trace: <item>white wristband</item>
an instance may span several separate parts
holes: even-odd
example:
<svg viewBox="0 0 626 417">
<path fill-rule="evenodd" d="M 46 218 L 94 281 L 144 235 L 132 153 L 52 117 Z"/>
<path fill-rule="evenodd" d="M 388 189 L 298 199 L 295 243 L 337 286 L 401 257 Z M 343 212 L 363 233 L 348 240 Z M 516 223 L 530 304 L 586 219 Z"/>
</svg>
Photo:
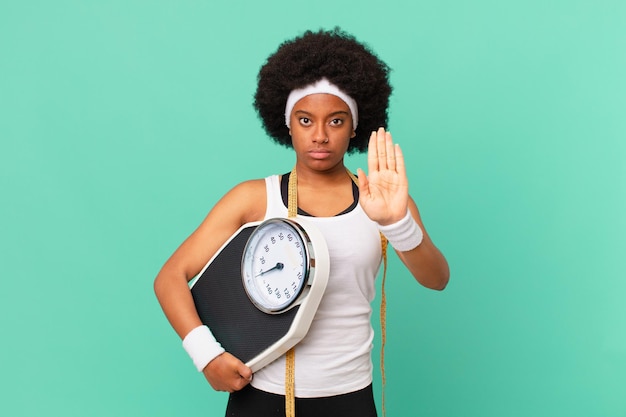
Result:
<svg viewBox="0 0 626 417">
<path fill-rule="evenodd" d="M 423 239 L 423 232 L 408 210 L 406 216 L 401 220 L 395 223 L 386 226 L 378 225 L 379 230 L 387 239 L 392 246 L 397 250 L 402 252 L 411 250 L 420 245 Z"/>
<path fill-rule="evenodd" d="M 184 348 L 190 356 L 199 372 L 202 372 L 208 363 L 216 357 L 225 351 L 206 325 L 202 325 L 195 328 L 186 335 L 182 343 Z"/>
</svg>

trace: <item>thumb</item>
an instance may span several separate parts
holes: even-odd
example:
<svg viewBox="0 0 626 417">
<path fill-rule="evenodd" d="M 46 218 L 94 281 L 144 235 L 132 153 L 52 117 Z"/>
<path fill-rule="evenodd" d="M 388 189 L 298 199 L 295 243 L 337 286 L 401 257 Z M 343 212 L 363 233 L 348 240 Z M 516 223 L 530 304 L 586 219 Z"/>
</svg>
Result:
<svg viewBox="0 0 626 417">
<path fill-rule="evenodd" d="M 252 375 L 253 375 L 252 371 L 249 367 L 242 363 L 241 363 L 238 368 L 238 372 L 241 377 L 249 381 L 252 379 Z"/>
<path fill-rule="evenodd" d="M 362 169 L 358 168 L 357 171 L 359 192 L 361 196 L 369 195 L 369 182 L 367 177 L 365 173 Z"/>
</svg>

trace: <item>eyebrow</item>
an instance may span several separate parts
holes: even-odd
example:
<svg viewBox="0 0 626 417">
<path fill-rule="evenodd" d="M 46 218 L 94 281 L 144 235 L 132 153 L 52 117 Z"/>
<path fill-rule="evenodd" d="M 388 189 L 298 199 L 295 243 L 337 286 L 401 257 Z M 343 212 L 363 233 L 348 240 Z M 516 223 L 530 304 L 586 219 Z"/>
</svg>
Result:
<svg viewBox="0 0 626 417">
<path fill-rule="evenodd" d="M 347 116 L 351 114 L 348 111 L 340 110 L 339 110 L 329 114 L 328 116 L 344 115 Z M 308 111 L 299 109 L 294 112 L 296 114 L 313 115 L 313 113 L 309 112 Z"/>
</svg>

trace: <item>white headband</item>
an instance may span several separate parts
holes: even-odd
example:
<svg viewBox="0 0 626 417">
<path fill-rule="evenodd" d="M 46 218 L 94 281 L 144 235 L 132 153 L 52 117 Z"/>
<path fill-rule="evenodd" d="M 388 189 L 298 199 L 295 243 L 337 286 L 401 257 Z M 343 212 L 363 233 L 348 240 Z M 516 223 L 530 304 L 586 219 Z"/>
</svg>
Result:
<svg viewBox="0 0 626 417">
<path fill-rule="evenodd" d="M 314 83 L 299 89 L 292 90 L 288 97 L 285 110 L 285 123 L 288 128 L 290 128 L 290 115 L 295 105 L 300 99 L 313 94 L 330 94 L 338 97 L 346 103 L 350 109 L 353 121 L 353 129 L 356 129 L 358 122 L 358 109 L 356 101 L 348 95 L 342 91 L 335 85 L 329 82 L 326 78 L 323 78 Z"/>
</svg>

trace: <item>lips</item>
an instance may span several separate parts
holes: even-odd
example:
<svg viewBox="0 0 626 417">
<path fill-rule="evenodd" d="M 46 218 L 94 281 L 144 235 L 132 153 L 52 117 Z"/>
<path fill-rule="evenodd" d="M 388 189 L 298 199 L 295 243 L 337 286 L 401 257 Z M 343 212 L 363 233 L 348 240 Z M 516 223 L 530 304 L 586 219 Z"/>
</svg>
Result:
<svg viewBox="0 0 626 417">
<path fill-rule="evenodd" d="M 328 157 L 332 153 L 328 150 L 326 149 L 313 149 L 309 151 L 308 152 L 309 156 L 310 156 L 314 159 L 324 159 Z"/>
</svg>

